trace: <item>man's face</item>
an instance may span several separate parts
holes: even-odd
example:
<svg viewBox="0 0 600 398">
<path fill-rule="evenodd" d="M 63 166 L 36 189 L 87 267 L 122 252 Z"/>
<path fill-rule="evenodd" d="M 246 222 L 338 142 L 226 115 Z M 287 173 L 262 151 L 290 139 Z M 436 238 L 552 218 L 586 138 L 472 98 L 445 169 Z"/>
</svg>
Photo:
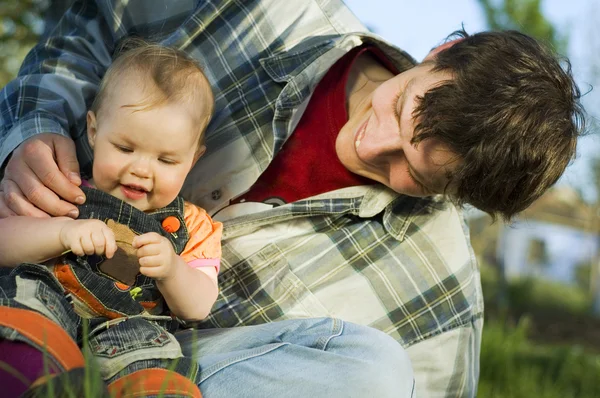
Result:
<svg viewBox="0 0 600 398">
<path fill-rule="evenodd" d="M 101 120 L 97 120 L 93 113 L 88 113 L 88 138 L 94 150 L 93 175 L 94 186 L 121 199 L 142 211 L 149 211 L 164 207 L 173 201 L 178 194 L 188 173 L 198 156 L 198 134 L 187 108 L 178 104 L 167 103 L 143 110 L 133 107 L 123 107 L 127 105 L 142 104 L 149 96 L 136 85 L 129 83 L 116 89 L 114 94 L 107 97 L 105 108 L 99 113 Z"/>
<path fill-rule="evenodd" d="M 430 89 L 449 79 L 449 76 L 440 72 L 432 72 L 432 63 L 424 63 L 406 71 L 382 83 L 359 103 L 340 132 L 336 141 L 336 152 L 343 165 L 352 172 L 379 182 L 402 194 L 419 197 L 443 193 L 448 180 L 447 176 L 458 164 L 457 156 L 443 144 L 435 139 L 427 139 L 421 142 L 415 147 L 411 142 L 417 121 L 413 120 L 412 114 L 417 104 L 417 97 L 422 96 Z"/>
</svg>

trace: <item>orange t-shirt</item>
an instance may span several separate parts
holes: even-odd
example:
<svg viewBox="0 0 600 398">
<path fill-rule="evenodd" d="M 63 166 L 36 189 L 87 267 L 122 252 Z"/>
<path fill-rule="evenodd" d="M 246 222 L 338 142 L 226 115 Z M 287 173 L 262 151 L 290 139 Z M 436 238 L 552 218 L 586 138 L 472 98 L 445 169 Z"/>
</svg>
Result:
<svg viewBox="0 0 600 398">
<path fill-rule="evenodd" d="M 184 202 L 184 219 L 189 235 L 189 239 L 184 249 L 180 255 L 190 266 L 194 268 L 214 266 L 218 274 L 220 266 L 221 249 L 222 223 L 213 221 L 204 209 L 198 207 L 188 202 Z"/>
</svg>

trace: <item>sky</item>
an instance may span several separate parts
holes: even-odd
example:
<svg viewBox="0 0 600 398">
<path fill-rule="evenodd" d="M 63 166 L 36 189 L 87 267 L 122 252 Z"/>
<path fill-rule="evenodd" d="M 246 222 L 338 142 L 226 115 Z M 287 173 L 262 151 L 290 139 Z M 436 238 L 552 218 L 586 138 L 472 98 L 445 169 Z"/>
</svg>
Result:
<svg viewBox="0 0 600 398">
<path fill-rule="evenodd" d="M 447 35 L 463 26 L 469 34 L 486 29 L 485 17 L 481 8 L 476 0 L 343 0 L 362 22 L 381 36 L 409 53 L 419 61 L 423 59 L 432 47 L 442 42 Z M 589 91 L 594 80 L 591 75 L 591 54 L 596 54 L 598 66 L 600 68 L 600 5 L 594 5 L 594 0 L 541 0 L 543 12 L 558 30 L 559 34 L 567 36 L 569 41 L 568 56 L 571 61 L 575 78 L 584 96 L 583 103 L 591 117 L 600 116 L 600 89 Z M 589 159 L 600 151 L 600 139 L 595 135 L 589 135 L 579 141 L 578 155 L 558 184 L 578 187 L 586 199 L 592 201 L 596 199 L 596 194 L 593 188 L 589 166 Z M 600 82 L 600 76 L 595 80 Z"/>
</svg>

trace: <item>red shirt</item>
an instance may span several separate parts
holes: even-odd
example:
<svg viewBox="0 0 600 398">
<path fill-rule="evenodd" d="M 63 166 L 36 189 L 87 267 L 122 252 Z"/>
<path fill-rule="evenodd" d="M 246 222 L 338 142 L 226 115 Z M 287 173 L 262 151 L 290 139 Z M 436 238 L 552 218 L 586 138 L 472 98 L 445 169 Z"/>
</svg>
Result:
<svg viewBox="0 0 600 398">
<path fill-rule="evenodd" d="M 319 83 L 295 131 L 265 171 L 247 193 L 240 196 L 233 202 L 267 202 L 275 204 L 289 203 L 326 192 L 352 186 L 373 184 L 373 181 L 355 174 L 346 169 L 338 159 L 335 148 L 336 137 L 348 119 L 346 104 L 346 84 L 351 67 L 358 56 L 367 51 L 371 52 L 380 58 L 384 56 L 377 49 L 364 47 L 352 50 L 334 64 Z"/>
</svg>

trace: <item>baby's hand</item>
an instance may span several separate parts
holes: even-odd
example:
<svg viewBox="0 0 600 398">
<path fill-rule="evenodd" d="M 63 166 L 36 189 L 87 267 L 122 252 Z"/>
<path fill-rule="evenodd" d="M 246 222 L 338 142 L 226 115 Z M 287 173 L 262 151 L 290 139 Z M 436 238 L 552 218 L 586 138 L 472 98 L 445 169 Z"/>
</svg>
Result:
<svg viewBox="0 0 600 398">
<path fill-rule="evenodd" d="M 172 276 L 178 264 L 177 260 L 177 256 L 171 243 L 168 239 L 155 232 L 151 232 L 135 237 L 132 244 L 133 248 L 136 248 L 140 266 L 140 273 L 156 280 L 165 280 Z"/>
<path fill-rule="evenodd" d="M 102 221 L 94 219 L 87 219 L 85 220 L 69 220 L 62 228 L 60 232 L 60 241 L 66 250 L 71 250 L 75 255 L 79 256 L 96 254 L 99 255 L 105 254 L 107 258 L 112 258 L 117 250 L 116 242 L 113 231 Z"/>
</svg>

